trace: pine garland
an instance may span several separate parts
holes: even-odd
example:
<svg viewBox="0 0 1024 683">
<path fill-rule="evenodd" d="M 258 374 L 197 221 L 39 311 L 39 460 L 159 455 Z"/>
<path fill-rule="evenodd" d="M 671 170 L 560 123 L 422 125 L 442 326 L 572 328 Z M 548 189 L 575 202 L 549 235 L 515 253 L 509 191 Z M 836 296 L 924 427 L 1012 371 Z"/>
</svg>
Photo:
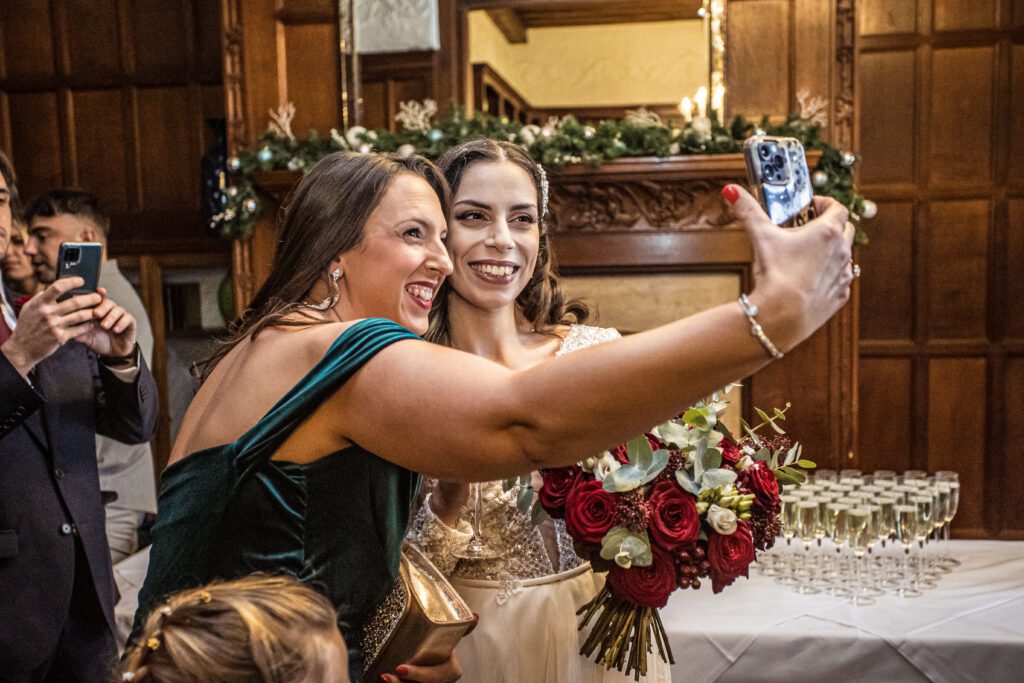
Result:
<svg viewBox="0 0 1024 683">
<path fill-rule="evenodd" d="M 759 129 L 770 135 L 796 137 L 808 149 L 823 152 L 817 167 L 812 169 L 816 193 L 833 197 L 851 209 L 851 219 L 857 227 L 857 244 L 869 242 L 861 227 L 861 218 L 874 216 L 875 206 L 858 193 L 853 183 L 853 167 L 856 157 L 823 141 L 820 126 L 792 114 L 781 124 L 772 124 L 766 116 L 758 125 L 738 115 L 726 128 L 715 119 L 696 118 L 680 127 L 645 110 L 630 113 L 625 119 L 607 119 L 590 126 L 572 116 L 550 119 L 544 126 L 527 125 L 479 112 L 467 117 L 463 108 L 456 108 L 448 118 L 431 121 L 432 108 L 418 108 L 419 118 L 411 115 L 404 119 L 405 129 L 396 133 L 383 129 L 371 131 L 358 125 L 342 133 L 333 129 L 329 138 L 313 130 L 306 139 L 300 139 L 272 124 L 253 148 L 240 148 L 228 161 L 229 185 L 218 194 L 221 211 L 210 218 L 210 229 L 222 237 L 234 239 L 250 236 L 262 205 L 251 179 L 255 172 L 285 169 L 307 171 L 322 157 L 337 151 L 416 153 L 436 160 L 446 149 L 469 140 L 485 137 L 519 143 L 545 166 L 560 167 L 572 164 L 598 165 L 624 157 L 667 157 L 680 155 L 741 153 L 743 141 Z"/>
</svg>

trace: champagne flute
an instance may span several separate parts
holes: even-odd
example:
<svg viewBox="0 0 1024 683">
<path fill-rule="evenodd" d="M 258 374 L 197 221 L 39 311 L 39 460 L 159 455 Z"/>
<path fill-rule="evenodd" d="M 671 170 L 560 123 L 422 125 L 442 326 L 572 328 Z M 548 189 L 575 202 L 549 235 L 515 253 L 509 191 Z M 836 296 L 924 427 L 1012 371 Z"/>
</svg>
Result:
<svg viewBox="0 0 1024 683">
<path fill-rule="evenodd" d="M 798 533 L 805 549 L 805 560 L 806 572 L 796 589 L 797 593 L 806 594 L 820 593 L 820 589 L 812 585 L 813 578 L 809 559 L 811 547 L 818 538 L 819 520 L 819 505 L 817 501 L 812 499 L 802 499 L 797 502 L 797 519 Z"/>
<path fill-rule="evenodd" d="M 937 482 L 949 484 L 950 490 L 949 503 L 944 517 L 943 534 L 943 540 L 947 545 L 950 539 L 950 525 L 957 512 L 959 503 L 960 493 L 960 485 L 958 473 L 953 471 L 939 471 L 935 473 Z M 955 567 L 961 564 L 959 560 L 948 556 L 940 558 L 939 562 L 944 566 L 951 567 Z"/>
<path fill-rule="evenodd" d="M 851 507 L 845 504 L 831 502 L 826 505 L 826 526 L 836 552 L 833 562 L 834 569 L 830 572 L 831 584 L 830 593 L 838 597 L 848 597 L 852 592 L 842 584 L 843 576 L 840 561 L 843 543 L 847 540 L 847 512 Z"/>
<path fill-rule="evenodd" d="M 848 601 L 852 604 L 860 606 L 873 604 L 876 600 L 867 593 L 861 579 L 861 565 L 864 560 L 866 551 L 872 541 L 871 512 L 867 507 L 855 507 L 846 512 L 849 543 L 854 554 L 854 576 L 853 591 Z"/>
<path fill-rule="evenodd" d="M 780 584 L 794 586 L 801 582 L 795 575 L 796 558 L 792 548 L 792 539 L 796 536 L 798 529 L 797 505 L 800 499 L 791 494 L 782 494 L 780 498 L 782 533 L 786 541 L 787 551 L 787 559 L 782 574 L 774 580 Z"/>
<path fill-rule="evenodd" d="M 902 579 L 900 585 L 893 591 L 896 596 L 907 598 L 918 597 L 924 594 L 911 585 L 909 565 L 909 556 L 916 531 L 918 511 L 916 505 L 902 504 L 896 504 L 894 508 L 897 536 L 903 546 Z"/>
<path fill-rule="evenodd" d="M 481 533 L 482 499 L 481 484 L 473 482 L 470 486 L 470 494 L 473 504 L 472 536 L 466 544 L 452 550 L 451 554 L 455 557 L 468 560 L 480 560 L 493 559 L 503 555 L 503 551 L 490 546 Z"/>
<path fill-rule="evenodd" d="M 932 531 L 935 507 L 934 498 L 929 488 L 925 486 L 920 489 L 919 493 L 911 498 L 912 503 L 917 507 L 917 519 L 915 531 L 915 538 L 920 548 L 916 586 L 926 588 L 936 587 L 931 578 L 933 574 L 928 568 L 925 556 L 925 546 L 928 537 Z"/>
</svg>

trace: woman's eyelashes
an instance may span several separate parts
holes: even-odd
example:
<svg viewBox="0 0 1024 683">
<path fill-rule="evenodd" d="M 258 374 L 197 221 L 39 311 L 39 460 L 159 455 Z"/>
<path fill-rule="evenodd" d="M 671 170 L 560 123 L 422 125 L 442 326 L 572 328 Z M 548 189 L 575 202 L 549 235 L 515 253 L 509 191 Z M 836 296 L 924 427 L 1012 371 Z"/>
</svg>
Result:
<svg viewBox="0 0 1024 683">
<path fill-rule="evenodd" d="M 489 216 L 481 211 L 474 210 L 457 213 L 455 216 L 456 220 L 463 223 L 485 223 L 489 222 Z M 518 224 L 518 227 L 535 225 L 537 221 L 536 217 L 529 213 L 513 214 L 507 221 L 511 224 Z"/>
</svg>

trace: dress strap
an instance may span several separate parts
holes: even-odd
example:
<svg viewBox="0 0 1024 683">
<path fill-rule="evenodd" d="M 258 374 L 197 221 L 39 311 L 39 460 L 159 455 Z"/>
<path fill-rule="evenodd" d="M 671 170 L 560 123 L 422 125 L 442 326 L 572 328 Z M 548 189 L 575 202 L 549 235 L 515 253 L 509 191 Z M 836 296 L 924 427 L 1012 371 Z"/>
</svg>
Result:
<svg viewBox="0 0 1024 683">
<path fill-rule="evenodd" d="M 268 411 L 264 417 L 235 443 L 235 467 L 242 473 L 271 456 L 296 427 L 322 402 L 336 391 L 355 373 L 378 352 L 397 341 L 421 338 L 404 327 L 390 320 L 379 318 L 371 318 L 355 322 L 335 340 L 318 363 Z"/>
</svg>

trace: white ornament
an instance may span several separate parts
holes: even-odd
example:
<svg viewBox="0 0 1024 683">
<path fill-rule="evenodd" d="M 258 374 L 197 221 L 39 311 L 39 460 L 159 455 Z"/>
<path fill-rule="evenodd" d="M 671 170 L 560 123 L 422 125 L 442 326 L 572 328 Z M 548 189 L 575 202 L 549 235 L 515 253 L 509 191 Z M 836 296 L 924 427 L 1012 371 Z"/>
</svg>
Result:
<svg viewBox="0 0 1024 683">
<path fill-rule="evenodd" d="M 302 169 L 306 165 L 302 159 L 294 157 L 287 162 L 287 168 L 293 171 Z"/>
<path fill-rule="evenodd" d="M 857 157 L 851 152 L 843 152 L 842 162 L 844 166 L 851 167 L 856 163 Z"/>
<path fill-rule="evenodd" d="M 679 155 L 681 151 L 681 147 L 678 142 L 674 142 L 670 144 L 669 150 L 669 154 L 673 156 Z"/>
<path fill-rule="evenodd" d="M 630 110 L 626 112 L 625 120 L 636 125 L 647 127 L 664 125 L 660 115 L 649 110 L 642 106 L 635 110 Z"/>
<path fill-rule="evenodd" d="M 815 187 L 820 188 L 824 187 L 827 183 L 828 179 L 828 174 L 824 171 L 819 169 L 814 171 L 812 175 L 812 183 Z"/>
<path fill-rule="evenodd" d="M 415 101 L 400 102 L 400 112 L 395 116 L 395 120 L 402 124 L 404 130 L 413 130 L 425 133 L 431 129 L 432 120 L 438 109 L 435 101 L 431 99 L 425 99 L 422 103 Z"/>
<path fill-rule="evenodd" d="M 706 138 L 710 137 L 712 130 L 712 125 L 710 119 L 705 116 L 696 116 L 690 124 L 692 129 L 702 138 Z"/>
<path fill-rule="evenodd" d="M 228 186 L 225 191 L 228 197 L 234 197 L 237 195 L 238 191 L 237 187 L 233 186 Z"/>
<path fill-rule="evenodd" d="M 280 136 L 285 137 L 292 141 L 296 139 L 291 128 L 291 123 L 294 118 L 297 109 L 291 101 L 278 107 L 277 111 L 269 110 L 269 115 L 271 120 L 267 128 L 272 132 Z"/>
<path fill-rule="evenodd" d="M 347 142 L 342 134 L 335 128 L 330 129 L 330 135 L 331 139 L 338 148 L 346 149 L 349 147 Z"/>
<path fill-rule="evenodd" d="M 362 142 L 362 137 L 368 130 L 362 126 L 351 126 L 345 133 L 345 139 L 349 147 L 353 149 L 357 148 Z"/>
<path fill-rule="evenodd" d="M 591 126 L 584 126 L 584 139 L 591 139 L 596 135 L 596 130 Z"/>
<path fill-rule="evenodd" d="M 861 218 L 870 220 L 876 216 L 878 208 L 876 203 L 871 200 L 865 199 L 862 205 L 862 210 L 860 213 Z"/>
<path fill-rule="evenodd" d="M 397 151 L 400 156 L 407 158 L 415 153 L 415 149 L 414 145 L 406 143 L 400 146 Z"/>
<path fill-rule="evenodd" d="M 358 146 L 358 152 L 362 154 L 369 154 L 372 150 L 372 145 L 365 143 Z"/>
<path fill-rule="evenodd" d="M 243 203 L 242 208 L 244 213 L 250 214 L 255 213 L 258 207 L 256 200 L 251 198 L 247 198 Z"/>
<path fill-rule="evenodd" d="M 240 170 L 241 166 L 241 161 L 238 157 L 233 155 L 227 159 L 227 168 L 231 171 L 236 171 Z"/>
<path fill-rule="evenodd" d="M 519 132 L 519 138 L 526 147 L 532 146 L 536 140 L 536 138 L 540 133 L 540 129 L 538 125 L 530 124 L 523 127 Z"/>
</svg>

